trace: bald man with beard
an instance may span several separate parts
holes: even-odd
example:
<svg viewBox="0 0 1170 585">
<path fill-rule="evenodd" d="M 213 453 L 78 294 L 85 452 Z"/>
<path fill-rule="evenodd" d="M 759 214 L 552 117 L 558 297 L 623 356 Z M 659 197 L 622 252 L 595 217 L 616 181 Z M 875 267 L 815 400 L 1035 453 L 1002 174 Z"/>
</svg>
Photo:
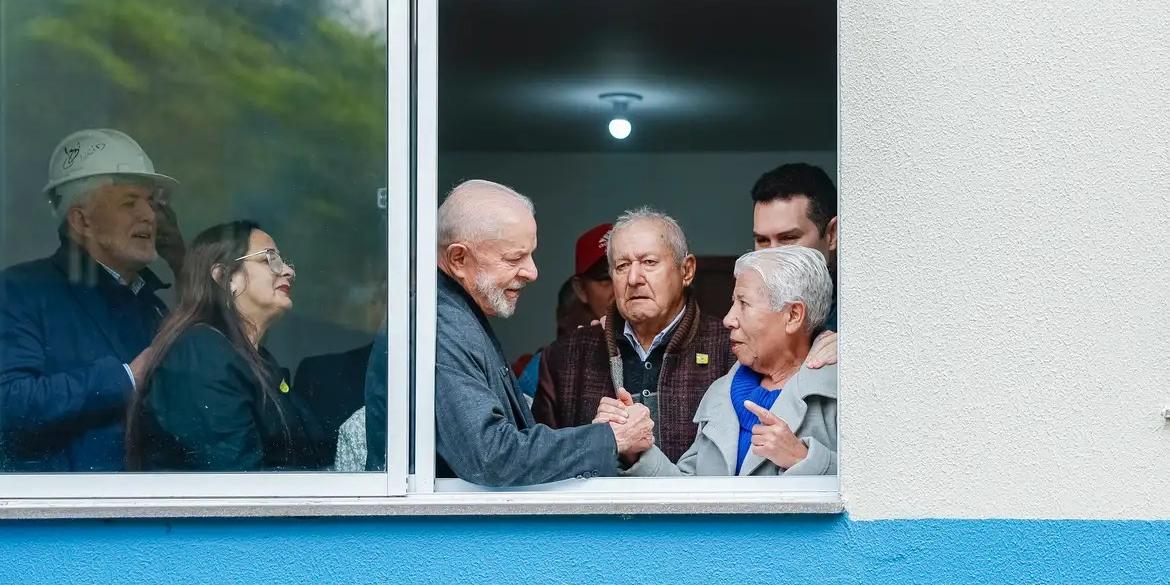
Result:
<svg viewBox="0 0 1170 585">
<path fill-rule="evenodd" d="M 519 486 L 576 478 L 616 475 L 620 455 L 643 451 L 653 444 L 653 421 L 643 405 L 634 405 L 623 423 L 596 423 L 557 430 L 535 422 L 487 317 L 508 318 L 513 314 L 522 289 L 539 276 L 532 255 L 538 241 L 532 201 L 501 184 L 472 179 L 456 187 L 440 207 L 438 215 L 438 284 L 435 388 L 437 477 L 454 477 L 489 486 Z"/>
</svg>

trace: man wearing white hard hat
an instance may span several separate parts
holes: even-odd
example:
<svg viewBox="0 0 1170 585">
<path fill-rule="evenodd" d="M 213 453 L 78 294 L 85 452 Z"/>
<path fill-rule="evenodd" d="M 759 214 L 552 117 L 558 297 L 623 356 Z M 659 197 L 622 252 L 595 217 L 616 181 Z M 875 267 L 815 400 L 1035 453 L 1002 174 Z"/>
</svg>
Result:
<svg viewBox="0 0 1170 585">
<path fill-rule="evenodd" d="M 155 172 L 152 161 L 134 139 L 117 130 L 91 129 L 74 132 L 59 143 L 51 155 L 45 194 L 59 222 L 60 248 L 50 257 L 13 266 L 0 273 L 0 468 L 9 471 L 114 471 L 122 469 L 124 420 L 127 399 L 141 379 L 147 349 L 167 307 L 154 293 L 165 285 L 146 267 L 161 254 L 177 274 L 185 248 L 165 198 L 179 184 L 173 178 Z"/>
</svg>

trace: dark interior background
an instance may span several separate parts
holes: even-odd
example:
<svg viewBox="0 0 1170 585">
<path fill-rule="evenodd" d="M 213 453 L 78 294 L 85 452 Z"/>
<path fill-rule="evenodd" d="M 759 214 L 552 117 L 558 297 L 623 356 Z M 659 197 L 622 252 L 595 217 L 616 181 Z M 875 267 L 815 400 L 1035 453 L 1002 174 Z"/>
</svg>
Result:
<svg viewBox="0 0 1170 585">
<path fill-rule="evenodd" d="M 439 86 L 440 147 L 444 150 L 548 152 L 830 151 L 836 148 L 836 4 L 822 1 L 758 0 L 453 0 L 440 2 Z M 619 144 L 597 122 L 608 117 L 609 107 L 596 97 L 606 91 L 636 92 L 645 98 L 632 109 L 636 132 Z"/>
<path fill-rule="evenodd" d="M 541 235 L 536 256 L 541 277 L 527 289 L 513 318 L 494 324 L 506 350 L 513 357 L 536 349 L 553 337 L 556 292 L 572 271 L 573 245 L 578 234 L 631 208 L 648 203 L 676 217 L 687 232 L 692 249 L 701 256 L 735 257 L 751 248 L 751 186 L 760 174 L 784 162 L 804 161 L 819 165 L 836 177 L 836 4 L 818 1 L 706 0 L 453 0 L 440 2 L 439 77 L 439 176 L 442 190 L 469 178 L 486 178 L 508 184 L 534 200 Z M 631 105 L 632 136 L 623 141 L 614 140 L 606 130 L 613 109 L 597 95 L 615 91 L 639 93 L 644 99 Z"/>
</svg>

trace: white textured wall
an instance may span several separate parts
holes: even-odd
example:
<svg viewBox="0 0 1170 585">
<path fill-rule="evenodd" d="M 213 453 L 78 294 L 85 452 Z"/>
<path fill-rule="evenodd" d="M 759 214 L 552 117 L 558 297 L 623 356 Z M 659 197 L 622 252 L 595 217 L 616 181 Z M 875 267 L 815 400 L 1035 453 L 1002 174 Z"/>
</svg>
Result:
<svg viewBox="0 0 1170 585">
<path fill-rule="evenodd" d="M 736 255 L 752 249 L 750 189 L 760 175 L 782 163 L 801 161 L 823 166 L 833 177 L 837 159 L 834 152 L 602 153 L 493 153 L 457 152 L 441 154 L 439 162 L 440 190 L 444 191 L 467 178 L 486 178 L 508 184 L 533 199 L 537 211 L 539 243 L 535 256 L 540 278 L 526 290 L 513 317 L 493 324 L 506 353 L 511 357 L 530 352 L 551 341 L 555 332 L 554 313 L 559 286 L 572 274 L 575 242 L 581 233 L 597 224 L 615 219 L 622 211 L 641 205 L 652 205 L 674 216 L 686 231 L 691 248 L 701 255 Z"/>
<path fill-rule="evenodd" d="M 854 518 L 964 517 L 1170 518 L 1170 428 L 1158 414 L 1170 394 L 1170 2 L 1021 1 L 915 2 L 900 0 L 844 0 L 840 3 L 842 264 L 842 394 L 843 490 Z"/>
</svg>

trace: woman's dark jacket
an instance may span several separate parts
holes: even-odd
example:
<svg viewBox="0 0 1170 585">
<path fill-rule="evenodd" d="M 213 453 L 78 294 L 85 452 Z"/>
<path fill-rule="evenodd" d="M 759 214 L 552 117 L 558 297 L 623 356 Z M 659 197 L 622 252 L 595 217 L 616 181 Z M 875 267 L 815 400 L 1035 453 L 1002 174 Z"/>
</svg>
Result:
<svg viewBox="0 0 1170 585">
<path fill-rule="evenodd" d="M 218 330 L 206 325 L 197 325 L 180 335 L 153 375 L 142 412 L 143 448 L 143 469 L 149 470 L 220 471 L 253 471 L 306 469 L 318 456 L 314 451 L 322 439 L 323 431 L 317 419 L 288 385 L 288 374 L 265 348 L 261 348 L 261 357 L 276 400 L 262 390 L 246 360 Z M 283 413 L 284 425 L 277 404 Z"/>
</svg>

